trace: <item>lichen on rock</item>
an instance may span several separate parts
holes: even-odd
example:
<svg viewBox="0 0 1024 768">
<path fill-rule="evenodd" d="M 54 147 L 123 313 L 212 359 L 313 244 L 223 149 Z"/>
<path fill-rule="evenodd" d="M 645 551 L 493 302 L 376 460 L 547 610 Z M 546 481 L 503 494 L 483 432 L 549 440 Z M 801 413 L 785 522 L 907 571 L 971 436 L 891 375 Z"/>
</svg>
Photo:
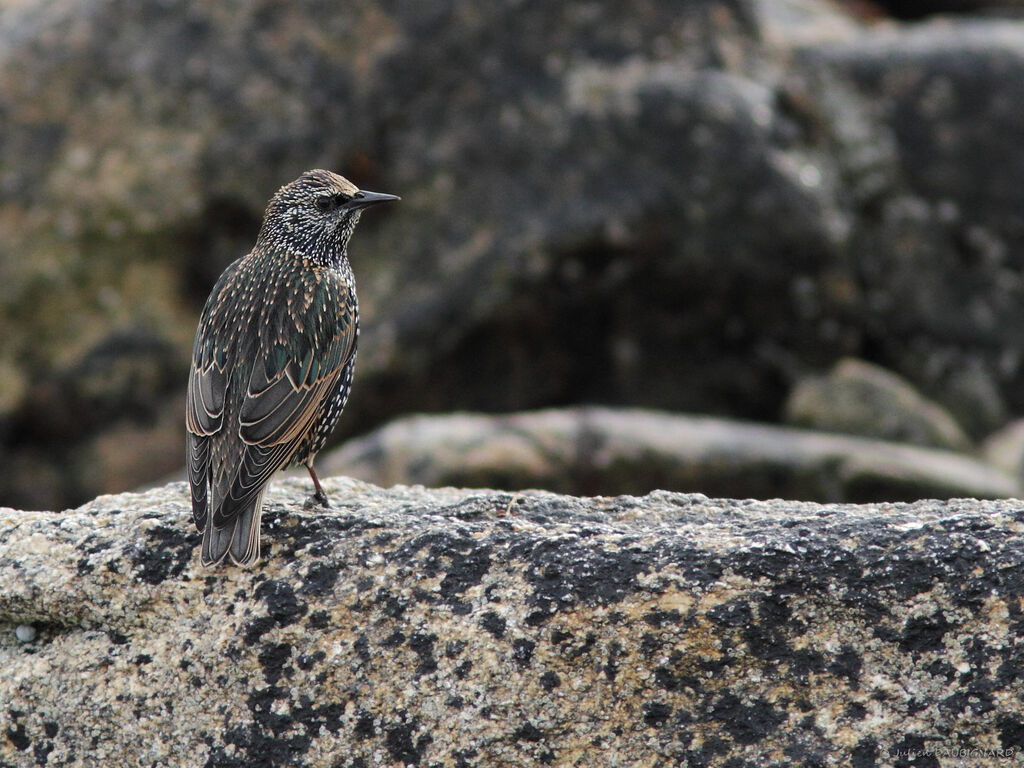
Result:
<svg viewBox="0 0 1024 768">
<path fill-rule="evenodd" d="M 1018 680 L 1024 671 L 1024 510 L 1019 502 L 959 500 L 861 506 L 721 499 L 656 491 L 644 497 L 580 498 L 537 492 L 377 487 L 341 478 L 326 483 L 335 507 L 328 511 L 302 511 L 305 483 L 284 480 L 270 489 L 265 520 L 265 559 L 254 569 L 200 569 L 183 483 L 140 494 L 106 496 L 63 514 L 0 510 L 0 733 L 0 765 L 245 765 L 344 766 L 399 765 L 726 765 L 737 759 L 754 763 L 890 765 L 897 750 L 960 747 L 1017 750 L 1024 746 L 1024 705 Z M 39 634 L 28 644 L 15 638 L 17 625 L 33 625 Z"/>
</svg>

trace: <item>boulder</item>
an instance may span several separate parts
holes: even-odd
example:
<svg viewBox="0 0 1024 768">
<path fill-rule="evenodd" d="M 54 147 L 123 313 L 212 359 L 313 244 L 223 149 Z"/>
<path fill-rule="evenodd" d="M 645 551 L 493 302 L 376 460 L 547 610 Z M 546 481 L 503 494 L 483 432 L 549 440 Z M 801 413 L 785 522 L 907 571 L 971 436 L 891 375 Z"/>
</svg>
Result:
<svg viewBox="0 0 1024 768">
<path fill-rule="evenodd" d="M 858 299 L 858 324 L 873 362 L 906 377 L 928 397 L 946 407 L 973 438 L 989 434 L 1022 408 L 1021 358 L 1015 351 L 1024 329 L 1024 283 L 1019 279 L 1024 232 L 1019 216 L 1024 194 L 1016 180 L 1024 170 L 1024 156 L 1013 137 L 1024 129 L 1024 116 L 1009 105 L 1024 96 L 1024 79 L 1016 69 L 1024 60 L 1024 23 L 997 19 L 965 19 L 873 27 L 863 33 L 824 44 L 799 44 L 793 52 L 802 63 L 794 67 L 796 88 L 820 110 L 828 132 L 845 144 L 838 161 L 848 172 L 852 220 L 847 245 L 851 268 L 863 290 Z M 862 119 L 851 118 L 852 104 L 860 104 Z"/>
<path fill-rule="evenodd" d="M 558 304 L 517 333 L 515 297 L 558 275 L 539 301 L 572 293 L 568 303 L 579 309 L 606 268 L 615 284 L 638 239 L 647 242 L 645 264 L 660 250 L 661 234 L 644 235 L 636 218 L 661 201 L 675 176 L 665 164 L 671 156 L 694 164 L 691 184 L 706 185 L 715 167 L 695 150 L 707 143 L 739 153 L 733 176 L 757 175 L 768 208 L 804 209 L 803 192 L 792 184 L 778 190 L 750 111 L 762 112 L 770 91 L 739 75 L 759 58 L 757 35 L 746 16 L 726 1 L 669 13 L 638 2 L 559 8 L 504 2 L 483 8 L 461 0 L 420 7 L 365 2 L 325 8 L 321 2 L 252 2 L 226 12 L 218 2 L 197 2 L 185 10 L 153 0 L 58 3 L 30 0 L 7 7 L 0 19 L 0 110 L 5 140 L 0 146 L 0 263 L 3 267 L 0 308 L 5 330 L 0 347 L 0 440 L 26 457 L 49 456 L 60 477 L 57 498 L 82 500 L 115 487 L 102 479 L 121 476 L 117 465 L 91 472 L 70 454 L 101 458 L 89 445 L 97 432 L 123 430 L 160 419 L 169 388 L 182 392 L 191 338 L 202 301 L 221 269 L 252 246 L 268 196 L 307 167 L 327 166 L 366 186 L 402 194 L 401 210 L 366 218 L 351 254 L 361 285 L 364 337 L 360 376 L 367 384 L 341 427 L 351 432 L 376 426 L 388 412 L 453 405 L 455 388 L 471 382 L 464 405 L 506 406 L 517 398 L 533 405 L 580 387 L 586 373 L 572 370 L 574 349 L 599 317 L 584 311 L 567 350 L 556 327 L 570 310 Z M 128 339 L 147 338 L 147 352 L 160 376 L 143 390 L 124 376 L 110 376 L 98 393 L 82 369 L 103 358 L 114 369 L 151 364 Z M 680 154 L 678 122 L 699 126 L 684 115 L 660 119 L 675 91 L 709 123 Z M 35 490 L 4 465 L 0 470 L 0 498 L 26 504 L 52 503 L 49 491 Z M 650 122 L 650 150 L 635 162 L 622 162 L 642 130 Z M 589 257 L 594 234 L 608 229 L 618 245 Z M 532 372 L 553 366 L 570 372 L 564 383 Z M 476 368 L 466 368 L 467 351 L 487 349 Z M 766 232 L 753 231 L 738 258 L 752 259 L 752 242 Z M 675 67 L 704 74 L 675 83 Z M 167 469 L 154 466 L 134 483 L 162 476 Z M 723 199 L 712 214 L 720 220 L 734 204 Z M 720 73 L 715 61 L 727 48 L 730 65 Z M 527 353 L 541 335 L 550 342 Z M 180 455 L 176 439 L 164 451 Z"/>
<path fill-rule="evenodd" d="M 1016 419 L 988 437 L 982 445 L 982 452 L 986 460 L 994 466 L 1011 475 L 1024 478 L 1024 419 Z"/>
<path fill-rule="evenodd" d="M 851 358 L 840 361 L 826 376 L 811 376 L 799 382 L 786 400 L 785 419 L 788 423 L 802 427 L 964 452 L 972 449 L 971 441 L 949 413 L 939 405 L 926 399 L 906 380 L 875 365 Z"/>
<path fill-rule="evenodd" d="M 1014 351 L 1024 332 L 1022 133 L 1024 25 L 1004 18 L 868 25 L 819 0 L 532 4 L 446 0 L 431 5 L 255 1 L 231 8 L 206 0 L 181 7 L 156 0 L 20 0 L 0 14 L 0 229 L 0 321 L 0 441 L 12 460 L 0 463 L 0 498 L 21 506 L 72 504 L 103 492 L 165 476 L 165 463 L 136 461 L 130 440 L 118 456 L 117 436 L 178 418 L 191 339 L 201 304 L 218 272 L 252 246 L 267 197 L 308 167 L 330 166 L 368 187 L 402 194 L 402 204 L 365 220 L 352 247 L 364 323 L 355 387 L 338 439 L 365 432 L 402 413 L 459 409 L 501 413 L 586 401 L 776 421 L 794 383 L 852 355 L 893 370 L 950 412 L 975 440 L 1024 410 L 1024 362 Z M 160 454 L 181 455 L 180 441 L 167 430 Z M 19 466 L 58 480 L 55 485 L 24 478 Z"/>
<path fill-rule="evenodd" d="M 1024 666 L 1024 513 L 1019 502 L 946 501 L 860 506 L 726 500 L 658 491 L 642 497 L 577 498 L 538 492 L 376 487 L 342 478 L 327 481 L 332 510 L 304 511 L 308 481 L 272 485 L 267 501 L 263 561 L 252 570 L 200 568 L 185 486 L 179 483 L 138 495 L 106 496 L 66 513 L 0 510 L 0 765 L 421 766 L 848 764 L 860 766 L 912 764 L 914 755 L 971 754 L 991 759 L 1017 755 L 1024 744 L 1024 702 L 1019 695 Z"/>
<path fill-rule="evenodd" d="M 1020 495 L 1020 474 L 968 456 L 904 444 L 717 418 L 674 414 L 649 410 L 584 407 L 501 415 L 461 414 L 401 418 L 322 457 L 319 468 L 327 474 L 348 474 L 376 484 L 410 483 L 514 488 L 540 488 L 574 494 L 642 494 L 653 488 L 746 498 L 784 497 L 799 500 L 857 502 L 965 496 L 994 498 Z"/>
</svg>

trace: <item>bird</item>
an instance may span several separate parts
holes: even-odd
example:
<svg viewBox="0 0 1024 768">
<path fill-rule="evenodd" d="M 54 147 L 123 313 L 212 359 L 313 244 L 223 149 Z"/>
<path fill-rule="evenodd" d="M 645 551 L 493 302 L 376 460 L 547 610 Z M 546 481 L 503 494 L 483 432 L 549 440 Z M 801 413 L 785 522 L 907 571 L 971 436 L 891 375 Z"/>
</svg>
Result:
<svg viewBox="0 0 1024 768">
<path fill-rule="evenodd" d="M 186 455 L 193 521 L 202 535 L 201 562 L 208 567 L 229 560 L 241 566 L 253 566 L 260 558 L 260 521 L 266 488 L 276 470 L 305 465 L 314 484 L 313 502 L 325 507 L 330 504 L 312 465 L 337 423 L 350 393 L 357 353 L 359 314 L 355 282 L 348 256 L 348 243 L 364 209 L 400 197 L 363 190 L 339 174 L 316 168 L 280 188 L 270 199 L 253 249 L 227 267 L 214 286 L 201 313 L 193 347 L 186 399 Z"/>
</svg>

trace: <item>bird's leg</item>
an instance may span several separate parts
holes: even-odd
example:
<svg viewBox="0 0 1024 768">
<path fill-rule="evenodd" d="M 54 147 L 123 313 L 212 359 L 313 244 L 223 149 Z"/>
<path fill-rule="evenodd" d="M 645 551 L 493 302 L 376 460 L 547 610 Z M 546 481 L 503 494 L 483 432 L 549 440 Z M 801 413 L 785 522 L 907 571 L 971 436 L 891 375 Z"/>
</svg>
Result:
<svg viewBox="0 0 1024 768">
<path fill-rule="evenodd" d="M 311 496 L 311 500 L 317 504 L 325 508 L 329 508 L 330 506 L 328 498 L 322 487 L 317 475 L 313 467 L 312 463 L 306 465 L 313 482 L 315 490 L 314 494 Z"/>
</svg>

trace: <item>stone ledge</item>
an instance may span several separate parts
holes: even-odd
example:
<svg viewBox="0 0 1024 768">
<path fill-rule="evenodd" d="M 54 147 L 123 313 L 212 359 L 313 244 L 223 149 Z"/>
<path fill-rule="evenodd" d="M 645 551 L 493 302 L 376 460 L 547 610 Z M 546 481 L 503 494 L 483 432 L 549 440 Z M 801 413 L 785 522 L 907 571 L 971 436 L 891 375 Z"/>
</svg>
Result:
<svg viewBox="0 0 1024 768">
<path fill-rule="evenodd" d="M 99 499 L 63 514 L 0 510 L 0 734 L 0 765 L 123 765 L 298 766 L 449 765 L 453 766 L 731 764 L 901 764 L 889 754 L 931 748 L 1021 749 L 1024 745 L 1024 504 L 959 500 L 861 506 L 730 500 L 657 492 L 644 497 L 578 498 L 535 492 L 376 487 L 337 477 L 326 486 L 336 507 L 327 513 L 302 511 L 307 484 L 289 480 L 272 486 L 264 522 L 265 560 L 253 570 L 199 568 L 184 484 Z M 37 638 L 23 645 L 13 631 L 18 624 L 34 624 Z"/>
<path fill-rule="evenodd" d="M 324 474 L 345 474 L 384 486 L 401 482 L 427 485 L 517 488 L 539 487 L 564 493 L 600 494 L 643 493 L 648 489 L 699 490 L 709 494 L 764 498 L 776 496 L 823 502 L 874 502 L 958 497 L 999 498 L 1020 496 L 1021 486 L 1018 476 L 968 454 L 841 434 L 646 409 L 584 406 L 497 415 L 466 413 L 406 416 L 326 454 L 319 463 Z"/>
</svg>

